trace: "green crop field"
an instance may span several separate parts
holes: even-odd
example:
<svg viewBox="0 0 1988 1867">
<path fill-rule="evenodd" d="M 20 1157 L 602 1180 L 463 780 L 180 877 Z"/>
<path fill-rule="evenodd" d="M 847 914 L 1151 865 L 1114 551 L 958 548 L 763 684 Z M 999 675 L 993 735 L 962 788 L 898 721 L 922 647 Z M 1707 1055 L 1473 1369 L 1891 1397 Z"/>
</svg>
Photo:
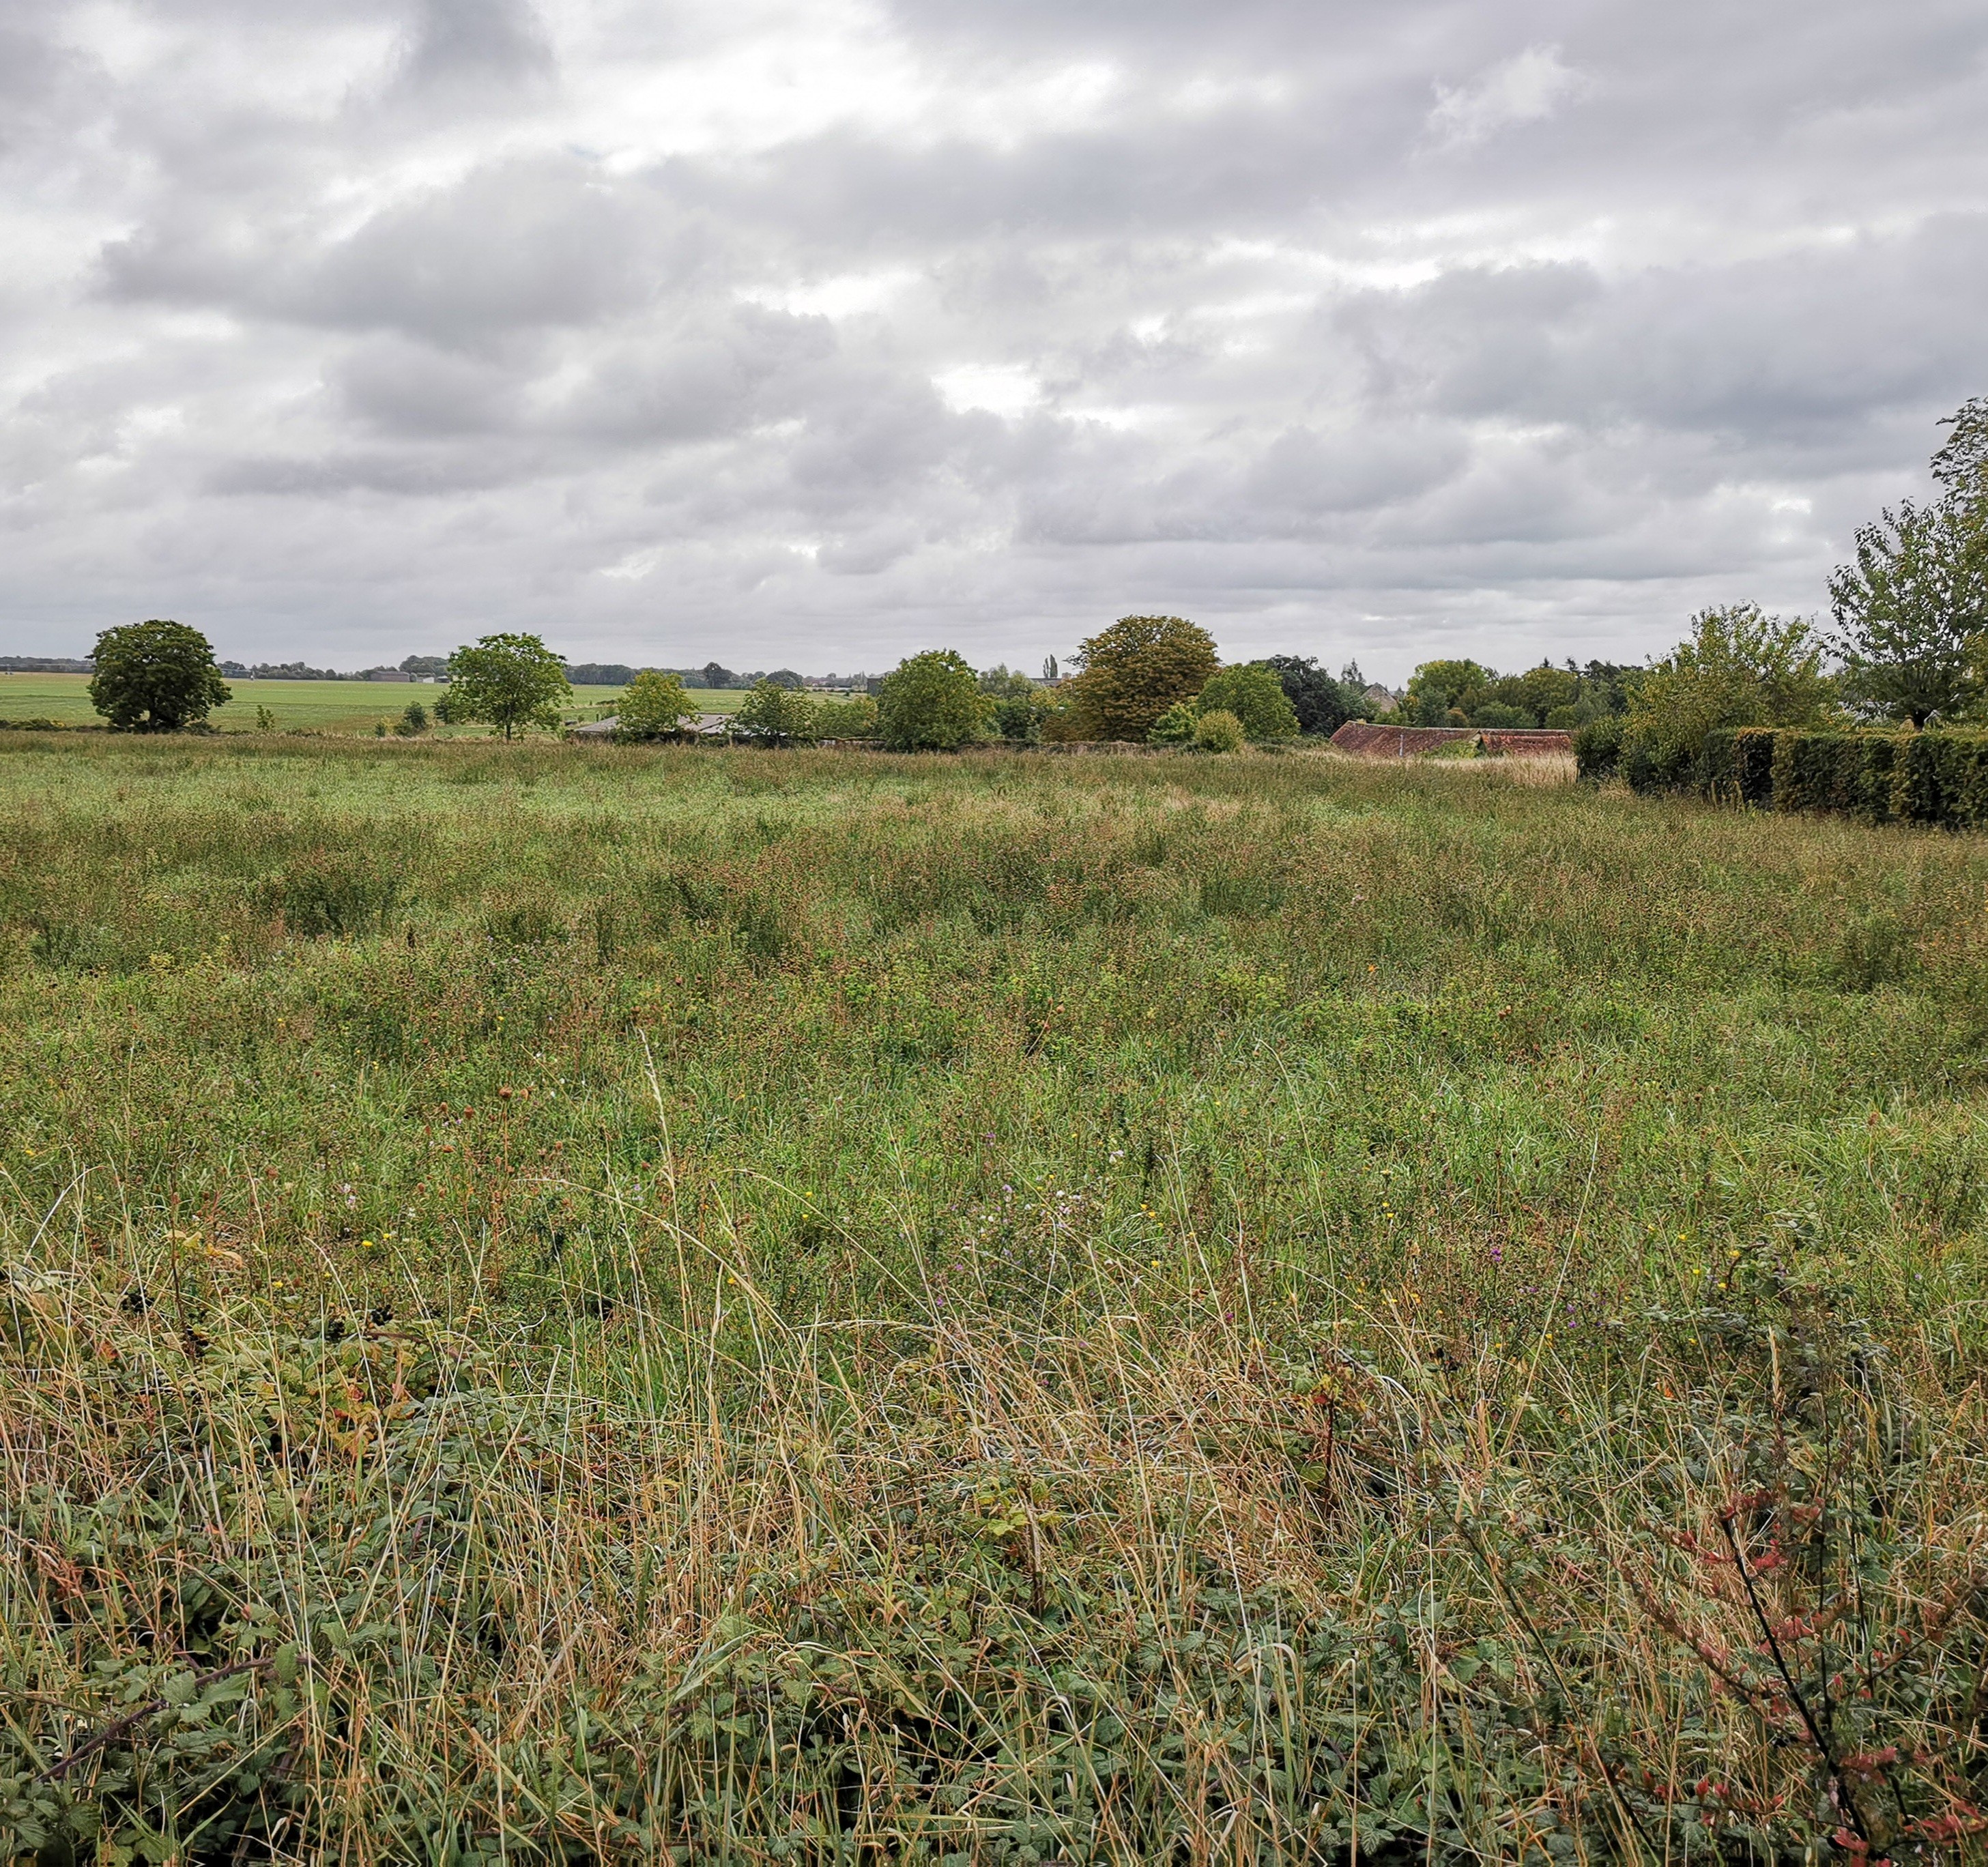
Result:
<svg viewBox="0 0 1988 1867">
<path fill-rule="evenodd" d="M 1519 763 L 1390 767 L 1324 756 L 967 757 L 13 733 L 0 740 L 0 1852 L 43 1862 L 1776 1862 L 1979 1858 L 1985 1771 L 1988 844 L 1577 789 Z"/>
<path fill-rule="evenodd" d="M 253 730 L 259 707 L 273 714 L 276 729 L 309 729 L 335 734 L 371 734 L 381 722 L 391 725 L 413 701 L 431 709 L 445 688 L 433 683 L 233 680 L 229 682 L 232 698 L 211 715 L 211 723 L 222 731 Z M 0 721 L 47 720 L 64 726 L 101 724 L 88 697 L 88 676 L 77 675 L 0 673 Z M 609 712 L 622 691 L 619 688 L 579 687 L 566 709 L 570 717 L 584 720 Z M 698 690 L 694 695 L 700 707 L 711 712 L 734 712 L 746 696 L 743 690 Z M 488 728 L 438 729 L 442 736 L 485 736 Z"/>
</svg>

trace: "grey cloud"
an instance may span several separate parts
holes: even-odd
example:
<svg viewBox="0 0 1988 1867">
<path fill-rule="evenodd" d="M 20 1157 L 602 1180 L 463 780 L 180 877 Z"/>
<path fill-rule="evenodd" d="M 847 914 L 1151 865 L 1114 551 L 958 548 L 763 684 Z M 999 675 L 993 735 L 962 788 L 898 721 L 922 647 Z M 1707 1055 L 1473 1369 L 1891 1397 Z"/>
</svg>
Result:
<svg viewBox="0 0 1988 1867">
<path fill-rule="evenodd" d="M 549 79 L 556 69 L 553 48 L 541 19 L 527 0 L 420 0 L 397 80 L 401 86 L 418 93 L 456 93 L 487 86 L 509 87 Z"/>
<path fill-rule="evenodd" d="M 106 245 L 100 261 L 104 291 L 113 299 L 226 306 L 235 311 L 330 326 L 391 328 L 438 343 L 476 342 L 511 326 L 581 323 L 627 307 L 644 292 L 643 261 L 658 257 L 651 241 L 658 230 L 632 215 L 625 194 L 601 181 L 587 164 L 553 159 L 480 167 L 454 186 L 430 189 L 371 215 L 349 235 L 327 238 L 287 220 L 256 226 L 176 208 L 150 225 Z"/>
<path fill-rule="evenodd" d="M 620 1 L 428 0 L 322 9 L 293 0 L 185 0 L 101 59 L 52 8 L 18 8 L 0 28 L 0 187 L 16 263 L 0 297 L 0 519 L 10 539 L 0 624 L 32 633 L 170 603 L 256 654 L 405 652 L 395 632 L 452 616 L 553 629 L 573 651 L 650 654 L 664 610 L 681 656 L 872 662 L 948 637 L 991 661 L 1064 651 L 1102 617 L 1150 606 L 1199 614 L 1232 649 L 1351 652 L 1391 673 L 1441 646 L 1499 658 L 1658 648 L 1696 603 L 1725 595 L 1811 609 L 1857 519 L 1921 482 L 1937 416 L 1983 389 L 1978 309 L 1988 285 L 1988 17 L 1970 0 L 1882 14 L 1856 2 L 1561 1 L 889 0 L 890 45 L 865 39 L 812 91 L 821 11 L 662 14 Z"/>
</svg>

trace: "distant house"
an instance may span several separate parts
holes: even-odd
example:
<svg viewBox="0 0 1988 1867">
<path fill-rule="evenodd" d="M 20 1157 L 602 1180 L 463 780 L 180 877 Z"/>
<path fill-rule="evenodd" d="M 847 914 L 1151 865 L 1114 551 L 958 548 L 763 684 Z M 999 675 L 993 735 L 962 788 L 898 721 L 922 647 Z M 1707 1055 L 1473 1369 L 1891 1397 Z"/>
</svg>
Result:
<svg viewBox="0 0 1988 1867">
<path fill-rule="evenodd" d="M 1402 696 L 1398 696 L 1383 685 L 1377 684 L 1367 687 L 1362 695 L 1362 700 L 1371 712 L 1390 712 L 1397 709 L 1401 704 Z"/>
<path fill-rule="evenodd" d="M 365 670 L 363 678 L 368 682 L 405 683 L 410 678 L 397 668 L 377 667 Z"/>
</svg>

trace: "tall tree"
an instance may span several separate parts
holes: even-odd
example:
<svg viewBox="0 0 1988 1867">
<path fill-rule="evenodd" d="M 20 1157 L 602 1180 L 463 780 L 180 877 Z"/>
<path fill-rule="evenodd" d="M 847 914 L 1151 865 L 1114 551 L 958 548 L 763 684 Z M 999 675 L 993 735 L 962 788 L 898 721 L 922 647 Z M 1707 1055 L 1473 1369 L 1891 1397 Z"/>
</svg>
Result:
<svg viewBox="0 0 1988 1867">
<path fill-rule="evenodd" d="M 757 681 L 732 718 L 735 730 L 763 742 L 780 746 L 812 741 L 817 734 L 817 707 L 812 697 L 802 689 L 786 688 L 769 678 Z"/>
<path fill-rule="evenodd" d="M 996 704 L 981 690 L 978 678 L 965 659 L 952 651 L 928 651 L 906 658 L 884 679 L 878 698 L 879 731 L 887 746 L 894 750 L 951 750 L 983 738 Z"/>
<path fill-rule="evenodd" d="M 689 695 L 678 675 L 644 669 L 628 682 L 617 708 L 616 739 L 627 741 L 647 740 L 674 734 L 698 715 L 699 706 Z"/>
<path fill-rule="evenodd" d="M 211 644 L 201 631 L 172 620 L 153 619 L 103 631 L 93 651 L 94 671 L 88 688 L 93 705 L 117 730 L 174 732 L 205 719 L 212 707 L 226 703 L 232 695 L 215 662 Z"/>
<path fill-rule="evenodd" d="M 483 721 L 500 729 L 505 740 L 534 725 L 555 730 L 560 724 L 559 703 L 572 694 L 563 661 L 533 634 L 498 632 L 482 637 L 475 645 L 459 647 L 449 658 L 448 718 L 456 722 Z"/>
<path fill-rule="evenodd" d="M 1842 661 L 1845 693 L 1868 711 L 1922 727 L 1932 714 L 1959 715 L 1980 701 L 1984 689 L 1983 650 L 1988 644 L 1988 532 L 1958 489 L 1929 506 L 1908 501 L 1858 530 L 1854 564 L 1839 567 L 1831 578 L 1831 597 L 1838 628 L 1829 644 Z"/>
<path fill-rule="evenodd" d="M 1216 646 L 1207 631 L 1188 620 L 1174 617 L 1134 616 L 1124 617 L 1081 644 L 1076 659 L 1082 671 L 1066 688 L 1077 736 L 1097 740 L 1142 741 L 1161 713 L 1177 701 L 1192 699 L 1215 674 L 1219 664 Z"/>
<path fill-rule="evenodd" d="M 1328 737 L 1349 719 L 1365 715 L 1364 682 L 1351 688 L 1345 678 L 1336 679 L 1314 658 L 1275 654 L 1264 658 L 1260 665 L 1275 673 L 1293 710 L 1303 734 Z M 1349 675 L 1357 676 L 1357 665 L 1348 664 Z"/>
<path fill-rule="evenodd" d="M 1260 663 L 1243 663 L 1222 668 L 1204 685 L 1195 704 L 1199 715 L 1224 711 L 1238 719 L 1249 740 L 1262 742 L 1296 738 L 1300 730 L 1300 721 L 1275 671 Z"/>
</svg>

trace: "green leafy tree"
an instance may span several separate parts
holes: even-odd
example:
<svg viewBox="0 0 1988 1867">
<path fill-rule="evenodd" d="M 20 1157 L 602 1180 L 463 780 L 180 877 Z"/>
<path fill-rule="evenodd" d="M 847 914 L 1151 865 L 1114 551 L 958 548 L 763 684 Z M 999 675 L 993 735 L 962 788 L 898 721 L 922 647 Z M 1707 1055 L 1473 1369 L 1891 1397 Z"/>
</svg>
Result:
<svg viewBox="0 0 1988 1867">
<path fill-rule="evenodd" d="M 394 727 L 395 735 L 405 738 L 421 736 L 429 731 L 431 724 L 428 710 L 421 701 L 410 702 Z"/>
<path fill-rule="evenodd" d="M 1654 661 L 1631 699 L 1626 741 L 1656 758 L 1660 769 L 1681 769 L 1700 751 L 1707 734 L 1717 729 L 1754 725 L 1796 726 L 1821 725 L 1829 717 L 1835 702 L 1835 685 L 1823 669 L 1823 646 L 1806 621 L 1769 615 L 1750 602 L 1709 608 L 1693 619 L 1692 635 L 1662 660 Z"/>
<path fill-rule="evenodd" d="M 535 634 L 501 632 L 485 636 L 474 646 L 459 647 L 449 658 L 448 719 L 453 722 L 483 722 L 500 729 L 505 740 L 535 725 L 553 731 L 560 725 L 560 703 L 572 695 L 563 661 Z"/>
<path fill-rule="evenodd" d="M 105 631 L 99 635 L 93 652 L 95 670 L 88 688 L 93 705 L 117 730 L 173 732 L 203 721 L 213 707 L 227 703 L 232 692 L 223 679 L 207 638 L 198 630 L 174 621 L 154 619 Z"/>
<path fill-rule="evenodd" d="M 615 738 L 625 742 L 647 740 L 674 734 L 697 718 L 700 710 L 676 674 L 647 669 L 637 674 L 627 685 L 617 704 Z"/>
<path fill-rule="evenodd" d="M 1276 655 L 1265 658 L 1259 665 L 1275 673 L 1297 718 L 1300 731 L 1305 735 L 1328 737 L 1348 720 L 1365 716 L 1364 682 L 1352 686 L 1345 678 L 1335 678 L 1313 658 Z M 1349 668 L 1349 672 L 1357 675 L 1357 668 Z"/>
<path fill-rule="evenodd" d="M 929 651 L 907 658 L 883 680 L 879 700 L 879 729 L 886 745 L 894 750 L 953 749 L 984 737 L 994 710 L 994 702 L 982 692 L 973 670 L 960 655 L 951 651 Z"/>
<path fill-rule="evenodd" d="M 838 700 L 827 700 L 816 703 L 816 726 L 818 736 L 826 739 L 870 739 L 877 736 L 879 711 L 877 700 L 865 693 Z"/>
<path fill-rule="evenodd" d="M 1168 708 L 1148 731 L 1147 742 L 1153 746 L 1178 747 L 1193 743 L 1199 718 L 1193 702 L 1179 701 Z"/>
<path fill-rule="evenodd" d="M 810 742 L 817 736 L 816 705 L 806 691 L 785 687 L 769 678 L 756 682 L 733 717 L 735 730 L 762 742 L 778 746 Z"/>
<path fill-rule="evenodd" d="M 1468 715 L 1474 705 L 1490 697 L 1488 689 L 1498 678 L 1494 671 L 1467 658 L 1430 661 L 1418 666 L 1410 678 L 1401 710 L 1411 724 L 1440 725 L 1452 723 L 1448 717 L 1453 709 Z"/>
<path fill-rule="evenodd" d="M 1908 502 L 1858 529 L 1854 563 L 1838 567 L 1830 580 L 1832 606 L 1838 627 L 1829 644 L 1843 663 L 1843 685 L 1848 695 L 1864 711 L 1923 726 L 1931 714 L 1960 715 L 1980 701 L 1983 690 L 1983 647 L 1988 647 L 1988 533 L 1959 495 L 1951 493 L 1932 506 Z"/>
<path fill-rule="evenodd" d="M 1098 740 L 1142 741 L 1156 720 L 1175 702 L 1196 696 L 1218 670 L 1219 655 L 1209 633 L 1186 619 L 1172 617 L 1125 617 L 1080 644 L 1077 660 L 1082 671 L 1067 685 L 1074 736 Z"/>
<path fill-rule="evenodd" d="M 1204 686 L 1195 702 L 1198 713 L 1224 710 L 1239 719 L 1249 739 L 1262 743 L 1297 737 L 1300 729 L 1297 716 L 1276 673 L 1259 663 L 1244 663 L 1220 668 Z"/>
<path fill-rule="evenodd" d="M 1932 468 L 1934 476 L 1976 526 L 1988 523 L 1988 397 L 1974 397 L 1941 424 L 1951 427 L 1953 431 L 1932 458 Z"/>
<path fill-rule="evenodd" d="M 1239 751 L 1248 739 L 1242 722 L 1235 714 L 1219 708 L 1199 715 L 1193 742 L 1199 750 L 1213 753 L 1229 753 Z"/>
</svg>

